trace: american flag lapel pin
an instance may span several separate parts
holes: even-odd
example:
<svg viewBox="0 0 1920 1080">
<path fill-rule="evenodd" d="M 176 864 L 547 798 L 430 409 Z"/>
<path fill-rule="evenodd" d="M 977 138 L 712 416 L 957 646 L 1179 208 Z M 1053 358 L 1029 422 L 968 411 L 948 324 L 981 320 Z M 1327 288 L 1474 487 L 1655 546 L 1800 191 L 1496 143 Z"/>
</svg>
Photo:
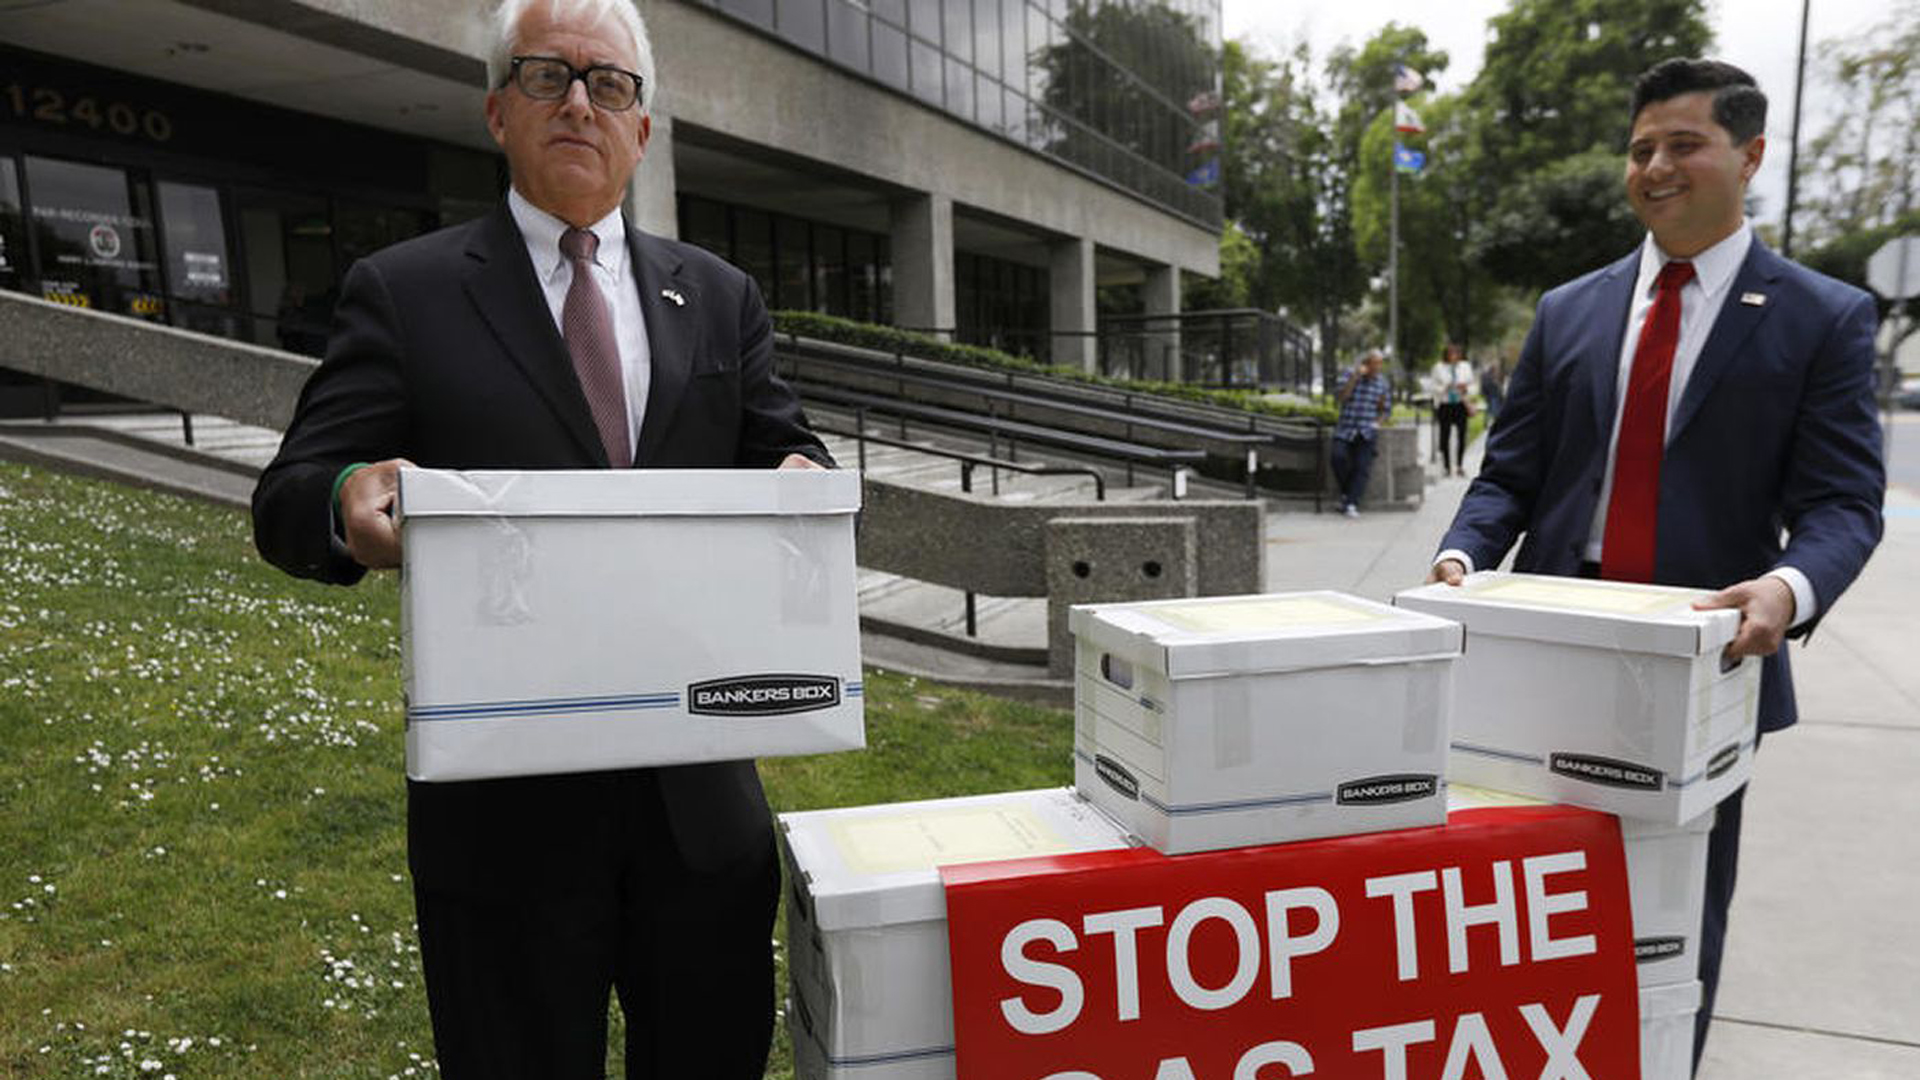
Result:
<svg viewBox="0 0 1920 1080">
<path fill-rule="evenodd" d="M 671 288 L 666 288 L 661 290 L 661 296 L 673 303 L 676 306 L 681 307 L 685 306 L 686 302 L 685 297 L 678 290 Z"/>
<path fill-rule="evenodd" d="M 1740 298 L 1741 303 L 1745 305 L 1758 307 L 1762 306 L 1767 302 L 1767 298 L 1766 294 L 1759 292 L 1744 292 Z"/>
</svg>

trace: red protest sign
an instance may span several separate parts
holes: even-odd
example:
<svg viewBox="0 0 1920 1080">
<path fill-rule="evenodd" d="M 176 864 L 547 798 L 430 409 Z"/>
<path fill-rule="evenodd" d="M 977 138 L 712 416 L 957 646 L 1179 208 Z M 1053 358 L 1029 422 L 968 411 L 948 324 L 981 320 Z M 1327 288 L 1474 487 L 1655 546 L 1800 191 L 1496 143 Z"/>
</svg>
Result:
<svg viewBox="0 0 1920 1080">
<path fill-rule="evenodd" d="M 1143 850 L 944 868 L 959 1076 L 964 1080 L 1279 1080 L 1290 1077 L 1474 1080 L 1631 1080 L 1639 1075 L 1638 1007 L 1626 870 L 1615 817 L 1561 806 L 1456 812 L 1446 826 L 1171 857 Z"/>
</svg>

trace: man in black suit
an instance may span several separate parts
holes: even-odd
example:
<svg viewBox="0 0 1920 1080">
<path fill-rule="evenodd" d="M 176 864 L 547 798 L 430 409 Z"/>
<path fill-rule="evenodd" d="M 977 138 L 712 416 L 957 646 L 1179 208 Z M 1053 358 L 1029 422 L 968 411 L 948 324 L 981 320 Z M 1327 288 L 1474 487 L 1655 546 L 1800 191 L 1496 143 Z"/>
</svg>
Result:
<svg viewBox="0 0 1920 1080">
<path fill-rule="evenodd" d="M 752 279 L 702 250 L 646 235 L 625 224 L 620 207 L 649 137 L 653 66 L 645 28 L 630 0 L 506 0 L 500 13 L 485 116 L 510 165 L 512 192 L 490 216 L 379 251 L 348 270 L 325 359 L 306 386 L 279 453 L 263 474 L 253 499 L 257 546 L 268 560 L 294 574 L 345 585 L 400 560 L 400 535 L 391 516 L 401 464 L 451 468 L 820 467 L 831 461 L 771 364 L 771 322 Z M 753 763 L 744 761 L 503 780 L 408 784 L 409 855 L 436 1051 L 445 1076 L 562 1077 L 603 1075 L 609 988 L 618 991 L 628 1021 L 626 1067 L 629 1077 L 761 1077 L 771 1034 L 771 934 L 778 877 L 768 810 Z"/>
</svg>

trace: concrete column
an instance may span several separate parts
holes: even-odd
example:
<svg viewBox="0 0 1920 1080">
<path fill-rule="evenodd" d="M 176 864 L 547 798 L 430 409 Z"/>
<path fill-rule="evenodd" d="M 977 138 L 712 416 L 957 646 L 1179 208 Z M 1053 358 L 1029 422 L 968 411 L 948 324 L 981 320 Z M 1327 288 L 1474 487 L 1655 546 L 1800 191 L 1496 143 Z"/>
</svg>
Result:
<svg viewBox="0 0 1920 1080">
<path fill-rule="evenodd" d="M 1180 272 L 1178 266 L 1158 265 L 1149 268 L 1143 288 L 1144 312 L 1148 317 L 1167 317 L 1150 323 L 1146 339 L 1150 353 L 1169 381 L 1184 381 L 1188 375 L 1182 364 L 1179 325 L 1172 317 L 1180 315 L 1181 307 Z"/>
<path fill-rule="evenodd" d="M 677 239 L 677 188 L 675 176 L 673 126 L 672 119 L 656 100 L 651 113 L 651 134 L 642 158 L 630 182 L 624 209 L 631 223 L 647 233 L 664 238 Z"/>
<path fill-rule="evenodd" d="M 1054 242 L 1051 247 L 1050 275 L 1052 348 L 1052 363 L 1094 371 L 1096 364 L 1095 342 L 1091 334 L 1096 325 L 1094 244 L 1091 239 L 1075 237 Z"/>
<path fill-rule="evenodd" d="M 891 208 L 891 249 L 893 316 L 895 325 L 909 328 L 951 330 L 956 326 L 952 199 L 944 194 L 910 196 L 895 202 Z"/>
</svg>

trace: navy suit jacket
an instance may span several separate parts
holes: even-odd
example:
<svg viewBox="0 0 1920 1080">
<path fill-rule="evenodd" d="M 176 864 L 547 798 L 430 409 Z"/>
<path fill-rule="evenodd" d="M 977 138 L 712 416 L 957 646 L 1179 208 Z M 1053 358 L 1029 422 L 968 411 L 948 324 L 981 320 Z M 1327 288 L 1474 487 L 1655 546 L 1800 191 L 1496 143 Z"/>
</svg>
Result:
<svg viewBox="0 0 1920 1080">
<path fill-rule="evenodd" d="M 1873 378 L 1875 310 L 1868 294 L 1779 257 L 1756 239 L 1733 281 L 1672 418 L 1660 476 L 1654 579 L 1658 583 L 1719 589 L 1785 565 L 1805 573 L 1824 614 L 1855 578 L 1881 537 L 1885 479 Z M 1440 547 L 1465 551 L 1479 569 L 1496 567 L 1517 540 L 1516 571 L 1569 576 L 1578 574 L 1595 515 L 1617 408 L 1619 363 L 1640 255 L 1635 254 L 1544 294 L 1488 443 L 1482 466 Z M 1785 648 L 1763 665 L 1760 719 L 1762 731 L 1782 729 L 1798 719 Z"/>
<path fill-rule="evenodd" d="M 259 479 L 253 502 L 256 545 L 269 561 L 293 574 L 348 585 L 365 574 L 334 534 L 331 505 L 334 476 L 347 464 L 402 456 L 421 466 L 462 469 L 583 469 L 609 466 L 583 393 L 512 215 L 504 204 L 482 218 L 392 246 L 354 264 L 344 280 L 325 359 L 305 387 L 279 453 Z M 773 374 L 771 320 L 751 278 L 708 252 L 629 229 L 629 247 L 651 350 L 650 391 L 634 459 L 635 467 L 774 467 L 790 452 L 832 464 L 789 388 Z M 587 886 L 580 876 L 605 861 L 594 856 L 620 843 L 614 802 L 634 789 L 612 773 L 409 785 L 409 858 L 417 883 L 430 889 L 510 897 L 528 888 Z M 662 807 L 682 857 L 694 868 L 712 869 L 771 852 L 771 818 L 752 762 L 724 762 L 654 769 Z"/>
</svg>

